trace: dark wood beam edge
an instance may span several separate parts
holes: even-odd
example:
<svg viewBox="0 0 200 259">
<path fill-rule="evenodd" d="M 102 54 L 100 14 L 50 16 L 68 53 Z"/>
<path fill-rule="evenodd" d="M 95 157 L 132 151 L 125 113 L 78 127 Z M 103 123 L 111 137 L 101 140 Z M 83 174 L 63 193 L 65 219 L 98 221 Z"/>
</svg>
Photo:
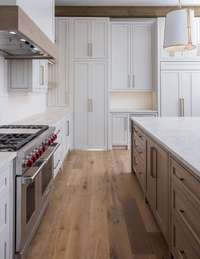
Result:
<svg viewBox="0 0 200 259">
<path fill-rule="evenodd" d="M 57 17 L 63 17 L 67 16 L 72 17 L 101 17 L 122 18 L 143 18 L 164 17 L 170 11 L 175 9 L 178 7 L 170 6 L 56 6 L 55 13 Z M 189 7 L 195 9 L 195 14 L 196 16 L 200 16 L 200 6 L 191 6 Z"/>
</svg>

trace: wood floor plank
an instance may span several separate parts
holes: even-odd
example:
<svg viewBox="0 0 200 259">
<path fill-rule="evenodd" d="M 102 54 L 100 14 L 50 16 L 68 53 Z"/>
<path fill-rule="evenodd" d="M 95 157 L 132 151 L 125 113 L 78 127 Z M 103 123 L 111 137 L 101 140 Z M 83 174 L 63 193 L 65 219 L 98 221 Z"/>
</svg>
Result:
<svg viewBox="0 0 200 259">
<path fill-rule="evenodd" d="M 28 252 L 27 259 L 135 259 L 166 259 L 165 255 L 167 247 L 147 205 L 145 204 L 143 195 L 136 179 L 134 175 L 130 173 L 130 155 L 128 151 L 124 150 L 115 150 L 113 151 L 103 152 L 75 151 L 71 152 L 64 163 L 63 170 L 56 178 L 49 205 L 42 222 L 32 242 Z"/>
</svg>

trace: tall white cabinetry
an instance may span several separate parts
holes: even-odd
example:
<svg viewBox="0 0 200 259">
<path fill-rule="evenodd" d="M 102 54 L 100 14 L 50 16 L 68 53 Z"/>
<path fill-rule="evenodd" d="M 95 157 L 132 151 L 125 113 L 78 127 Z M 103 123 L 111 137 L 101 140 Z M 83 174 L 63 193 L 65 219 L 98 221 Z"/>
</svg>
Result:
<svg viewBox="0 0 200 259">
<path fill-rule="evenodd" d="M 162 67 L 161 74 L 161 116 L 200 116 L 200 63 L 194 63 L 184 63 L 174 64 L 170 63 L 166 63 L 162 64 L 161 69 Z"/>
<path fill-rule="evenodd" d="M 73 78 L 74 114 L 74 147 L 77 149 L 107 149 L 107 98 L 108 76 L 108 18 L 74 18 L 72 21 L 72 34 L 73 34 L 71 46 L 73 55 L 72 59 L 73 69 Z"/>
<path fill-rule="evenodd" d="M 153 60 L 155 48 L 155 20 L 149 19 L 144 20 L 137 20 L 129 22 L 116 21 L 112 21 L 111 26 L 111 90 L 148 91 L 152 91 L 153 81 Z"/>
</svg>

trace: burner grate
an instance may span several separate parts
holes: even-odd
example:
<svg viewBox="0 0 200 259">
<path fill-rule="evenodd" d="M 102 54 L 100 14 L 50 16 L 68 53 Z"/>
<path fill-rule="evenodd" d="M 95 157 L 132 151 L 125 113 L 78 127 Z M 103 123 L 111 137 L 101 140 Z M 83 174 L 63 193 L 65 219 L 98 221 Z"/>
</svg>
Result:
<svg viewBox="0 0 200 259">
<path fill-rule="evenodd" d="M 48 126 L 44 125 L 3 125 L 5 126 L 0 126 L 0 129 L 5 129 L 3 130 L 9 129 L 7 130 L 14 129 L 37 129 L 39 130 L 35 133 L 0 133 L 0 151 L 16 151 L 23 147 L 26 144 L 32 140 L 36 137 L 43 133 L 43 132 L 49 128 Z"/>
</svg>

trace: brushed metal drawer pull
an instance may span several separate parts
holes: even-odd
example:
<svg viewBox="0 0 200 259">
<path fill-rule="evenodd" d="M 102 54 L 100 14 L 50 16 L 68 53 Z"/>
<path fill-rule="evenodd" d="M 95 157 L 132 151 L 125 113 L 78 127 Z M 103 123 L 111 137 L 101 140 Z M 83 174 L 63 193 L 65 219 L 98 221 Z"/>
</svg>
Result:
<svg viewBox="0 0 200 259">
<path fill-rule="evenodd" d="M 143 151 L 138 151 L 139 154 L 143 154 Z"/>
<path fill-rule="evenodd" d="M 182 209 L 179 210 L 181 214 L 184 214 L 186 212 Z"/>
</svg>

